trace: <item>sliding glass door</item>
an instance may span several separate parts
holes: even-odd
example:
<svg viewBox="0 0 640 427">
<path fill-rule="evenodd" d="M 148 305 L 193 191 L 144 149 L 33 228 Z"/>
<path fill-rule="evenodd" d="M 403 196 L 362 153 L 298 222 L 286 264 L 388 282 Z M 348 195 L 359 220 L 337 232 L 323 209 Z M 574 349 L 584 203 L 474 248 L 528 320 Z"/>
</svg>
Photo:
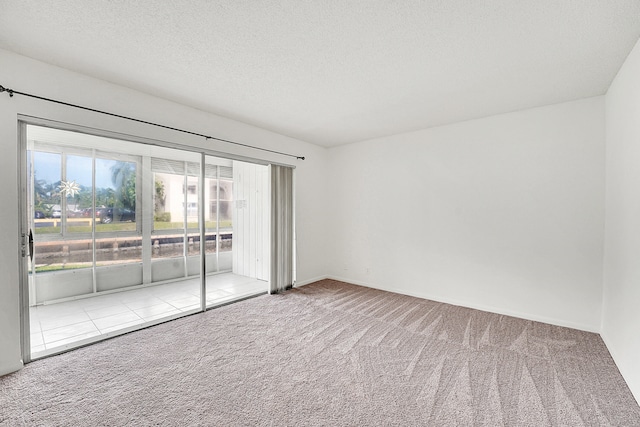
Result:
<svg viewBox="0 0 640 427">
<path fill-rule="evenodd" d="M 28 260 L 29 326 L 31 357 L 47 355 L 113 335 L 201 310 L 202 292 L 199 247 L 199 197 L 201 153 L 157 147 L 116 139 L 26 125 L 26 176 L 28 224 L 33 238 L 32 253 Z"/>
<path fill-rule="evenodd" d="M 26 215 L 24 234 L 33 236 L 22 285 L 28 295 L 25 342 L 30 350 L 24 357 L 29 360 L 195 312 L 267 291 L 269 274 L 269 204 L 268 167 L 205 155 L 201 153 L 40 126 L 24 124 L 24 159 L 23 186 L 26 192 L 24 204 Z"/>
<path fill-rule="evenodd" d="M 139 193 L 137 189 L 140 185 L 140 161 L 138 157 L 59 144 L 43 143 L 31 138 L 27 153 L 29 177 L 28 203 L 30 216 L 30 228 L 34 238 L 33 260 L 30 266 L 32 276 L 31 303 L 43 303 L 141 283 L 140 264 L 142 260 L 142 254 Z M 29 137 L 37 137 L 38 131 L 28 127 Z M 114 277 L 118 279 L 116 284 L 112 283 Z M 65 285 L 59 284 L 63 278 Z"/>
</svg>

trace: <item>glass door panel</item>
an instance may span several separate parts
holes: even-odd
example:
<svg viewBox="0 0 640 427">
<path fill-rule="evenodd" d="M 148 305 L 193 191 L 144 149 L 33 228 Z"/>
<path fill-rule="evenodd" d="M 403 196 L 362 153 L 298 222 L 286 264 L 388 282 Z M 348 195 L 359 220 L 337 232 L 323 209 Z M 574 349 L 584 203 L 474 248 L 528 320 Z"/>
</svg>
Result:
<svg viewBox="0 0 640 427">
<path fill-rule="evenodd" d="M 257 271 L 256 266 L 266 262 L 268 247 L 268 228 L 261 228 L 267 217 L 267 170 L 265 166 L 236 161 L 228 161 L 213 157 L 205 156 L 205 216 L 207 283 L 207 306 L 213 306 L 267 291 L 267 283 Z"/>
<path fill-rule="evenodd" d="M 66 179 L 60 184 L 61 192 L 64 195 L 66 231 L 69 233 L 91 235 L 92 231 L 92 218 L 86 215 L 87 211 L 91 211 L 93 200 L 93 161 L 91 156 L 66 155 Z"/>
<path fill-rule="evenodd" d="M 27 257 L 31 346 L 31 358 L 36 358 L 202 310 L 203 302 L 210 307 L 266 291 L 269 264 L 268 179 L 266 166 L 223 159 L 191 152 L 39 126 L 26 125 L 25 151 L 28 224 L 34 235 L 33 262 Z M 201 293 L 204 287 L 203 269 L 206 273 L 206 294 Z"/>
<path fill-rule="evenodd" d="M 31 156 L 32 166 L 29 170 L 31 179 L 29 180 L 32 184 L 32 204 L 35 234 L 48 235 L 61 234 L 61 200 L 59 191 L 59 187 L 62 176 L 62 157 L 60 153 L 53 153 L 42 151 L 30 151 Z"/>
<path fill-rule="evenodd" d="M 24 147 L 31 147 L 27 152 L 27 176 L 29 224 L 34 233 L 34 259 L 29 264 L 29 286 L 31 355 L 36 358 L 134 329 L 201 310 L 200 251 L 199 216 L 200 154 L 158 147 L 152 151 L 158 158 L 149 156 L 149 146 L 132 142 L 28 125 Z"/>
<path fill-rule="evenodd" d="M 95 215 L 97 232 L 105 233 L 109 232 L 114 233 L 126 231 L 136 231 L 136 201 L 138 192 L 136 191 L 137 183 L 137 162 L 108 159 L 96 158 L 96 180 L 98 188 L 96 192 L 96 202 Z"/>
</svg>

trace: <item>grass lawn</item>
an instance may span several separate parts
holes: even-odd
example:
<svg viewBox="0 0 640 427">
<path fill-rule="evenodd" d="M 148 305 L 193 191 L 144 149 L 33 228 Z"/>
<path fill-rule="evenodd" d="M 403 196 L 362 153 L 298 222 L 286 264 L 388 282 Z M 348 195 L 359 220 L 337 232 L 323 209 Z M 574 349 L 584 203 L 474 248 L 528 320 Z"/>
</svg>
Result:
<svg viewBox="0 0 640 427">
<path fill-rule="evenodd" d="M 93 266 L 89 263 L 82 264 L 66 264 L 65 265 L 59 264 L 55 264 L 39 266 L 36 267 L 36 273 L 58 271 L 76 269 L 89 268 Z"/>
</svg>

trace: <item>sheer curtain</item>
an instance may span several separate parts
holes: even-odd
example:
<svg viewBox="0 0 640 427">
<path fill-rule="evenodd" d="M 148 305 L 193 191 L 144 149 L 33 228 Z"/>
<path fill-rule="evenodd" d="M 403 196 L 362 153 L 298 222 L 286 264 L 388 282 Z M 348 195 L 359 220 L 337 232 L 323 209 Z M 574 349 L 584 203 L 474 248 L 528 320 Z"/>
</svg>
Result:
<svg viewBox="0 0 640 427">
<path fill-rule="evenodd" d="M 270 165 L 271 203 L 271 260 L 269 293 L 277 293 L 292 288 L 294 277 L 294 255 L 293 251 L 294 225 L 293 198 L 293 169 L 289 167 L 276 165 Z"/>
</svg>

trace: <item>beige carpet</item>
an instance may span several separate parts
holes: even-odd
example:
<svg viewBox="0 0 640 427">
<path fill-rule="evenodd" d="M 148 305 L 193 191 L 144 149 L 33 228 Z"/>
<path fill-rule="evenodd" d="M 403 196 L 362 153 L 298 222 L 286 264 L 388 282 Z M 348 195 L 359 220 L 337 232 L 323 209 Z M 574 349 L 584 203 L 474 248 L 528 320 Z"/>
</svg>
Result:
<svg viewBox="0 0 640 427">
<path fill-rule="evenodd" d="M 140 331 L 68 353 L 32 363 L 19 372 L 0 378 L 0 426 L 119 426 L 187 426 L 192 425 L 221 426 L 420 426 L 547 426 L 640 426 L 640 410 L 598 335 L 419 299 L 326 280 L 275 296 L 266 295 Z"/>
</svg>

